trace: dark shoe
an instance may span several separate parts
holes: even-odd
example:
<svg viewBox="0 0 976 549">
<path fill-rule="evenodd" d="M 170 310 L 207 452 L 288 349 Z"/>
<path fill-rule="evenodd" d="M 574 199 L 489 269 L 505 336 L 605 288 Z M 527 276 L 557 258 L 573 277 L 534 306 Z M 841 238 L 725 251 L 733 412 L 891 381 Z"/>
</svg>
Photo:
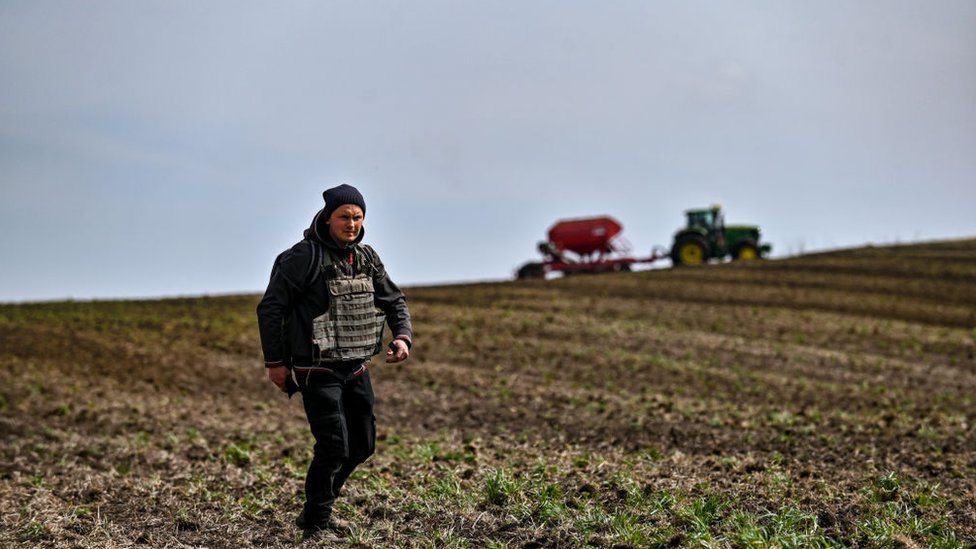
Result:
<svg viewBox="0 0 976 549">
<path fill-rule="evenodd" d="M 303 509 L 294 521 L 296 526 L 300 529 L 305 530 L 306 522 L 305 512 Z"/>
<path fill-rule="evenodd" d="M 309 521 L 306 516 L 306 512 L 302 510 L 295 520 L 295 525 L 299 528 L 306 531 L 311 530 L 326 530 L 328 522 L 328 516 L 325 521 Z"/>
<path fill-rule="evenodd" d="M 354 529 L 351 523 L 348 521 L 334 517 L 330 513 L 325 520 L 316 521 L 312 522 L 307 520 L 305 511 L 304 510 L 296 517 L 295 524 L 307 534 L 310 532 L 318 532 L 328 530 L 342 536 L 347 536 L 354 533 Z"/>
</svg>

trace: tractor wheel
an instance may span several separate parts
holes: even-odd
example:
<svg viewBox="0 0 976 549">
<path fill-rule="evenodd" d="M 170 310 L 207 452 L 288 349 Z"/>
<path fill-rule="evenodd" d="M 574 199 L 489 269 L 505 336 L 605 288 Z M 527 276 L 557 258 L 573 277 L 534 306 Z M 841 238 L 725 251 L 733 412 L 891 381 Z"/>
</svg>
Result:
<svg viewBox="0 0 976 549">
<path fill-rule="evenodd" d="M 545 275 L 545 266 L 541 263 L 530 262 L 525 264 L 517 270 L 517 279 L 521 280 L 524 279 L 543 278 Z"/>
<path fill-rule="evenodd" d="M 707 259 L 709 254 L 707 242 L 699 236 L 695 235 L 687 235 L 678 239 L 672 249 L 671 258 L 674 266 L 685 265 L 699 265 L 704 263 Z"/>
<path fill-rule="evenodd" d="M 761 257 L 758 247 L 755 242 L 751 240 L 747 240 L 738 245 L 733 254 L 733 259 L 739 261 L 750 261 L 760 259 Z"/>
</svg>

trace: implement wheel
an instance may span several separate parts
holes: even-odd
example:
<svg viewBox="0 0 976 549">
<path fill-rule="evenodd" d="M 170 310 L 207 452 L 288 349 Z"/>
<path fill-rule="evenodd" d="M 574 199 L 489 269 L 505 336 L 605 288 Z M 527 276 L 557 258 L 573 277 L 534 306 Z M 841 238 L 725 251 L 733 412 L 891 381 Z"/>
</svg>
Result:
<svg viewBox="0 0 976 549">
<path fill-rule="evenodd" d="M 707 259 L 709 254 L 708 250 L 708 246 L 704 239 L 696 235 L 687 235 L 678 239 L 672 249 L 671 258 L 674 266 L 683 265 L 702 265 Z"/>
<path fill-rule="evenodd" d="M 545 278 L 545 266 L 541 263 L 530 262 L 532 263 L 527 263 L 518 269 L 517 274 L 517 279 L 524 279 Z"/>
</svg>

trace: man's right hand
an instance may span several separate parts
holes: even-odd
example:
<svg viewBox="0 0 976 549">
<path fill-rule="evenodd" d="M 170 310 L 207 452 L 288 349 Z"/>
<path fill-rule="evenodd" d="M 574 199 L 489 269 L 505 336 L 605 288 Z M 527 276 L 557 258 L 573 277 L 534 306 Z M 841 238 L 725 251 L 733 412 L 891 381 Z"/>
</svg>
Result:
<svg viewBox="0 0 976 549">
<path fill-rule="evenodd" d="M 282 365 L 267 368 L 269 379 L 283 392 L 287 392 L 286 385 L 286 381 L 291 372 L 289 370 L 286 366 Z"/>
</svg>

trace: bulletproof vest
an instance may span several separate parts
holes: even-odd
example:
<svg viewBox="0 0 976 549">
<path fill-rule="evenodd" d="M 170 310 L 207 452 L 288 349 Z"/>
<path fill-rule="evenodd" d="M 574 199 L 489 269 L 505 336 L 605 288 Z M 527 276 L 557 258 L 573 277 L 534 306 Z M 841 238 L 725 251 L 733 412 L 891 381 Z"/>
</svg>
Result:
<svg viewBox="0 0 976 549">
<path fill-rule="evenodd" d="M 329 294 L 329 310 L 313 319 L 313 341 L 318 349 L 320 361 L 329 362 L 366 360 L 381 351 L 383 331 L 386 318 L 385 313 L 374 305 L 374 289 L 372 277 L 364 271 L 372 271 L 371 264 L 365 269 L 361 258 L 357 269 L 351 269 L 355 274 L 347 273 L 344 265 L 330 254 L 322 254 L 321 272 Z M 366 254 L 360 249 L 357 257 L 362 258 Z M 326 265 L 326 259 L 331 260 L 331 264 Z"/>
</svg>

